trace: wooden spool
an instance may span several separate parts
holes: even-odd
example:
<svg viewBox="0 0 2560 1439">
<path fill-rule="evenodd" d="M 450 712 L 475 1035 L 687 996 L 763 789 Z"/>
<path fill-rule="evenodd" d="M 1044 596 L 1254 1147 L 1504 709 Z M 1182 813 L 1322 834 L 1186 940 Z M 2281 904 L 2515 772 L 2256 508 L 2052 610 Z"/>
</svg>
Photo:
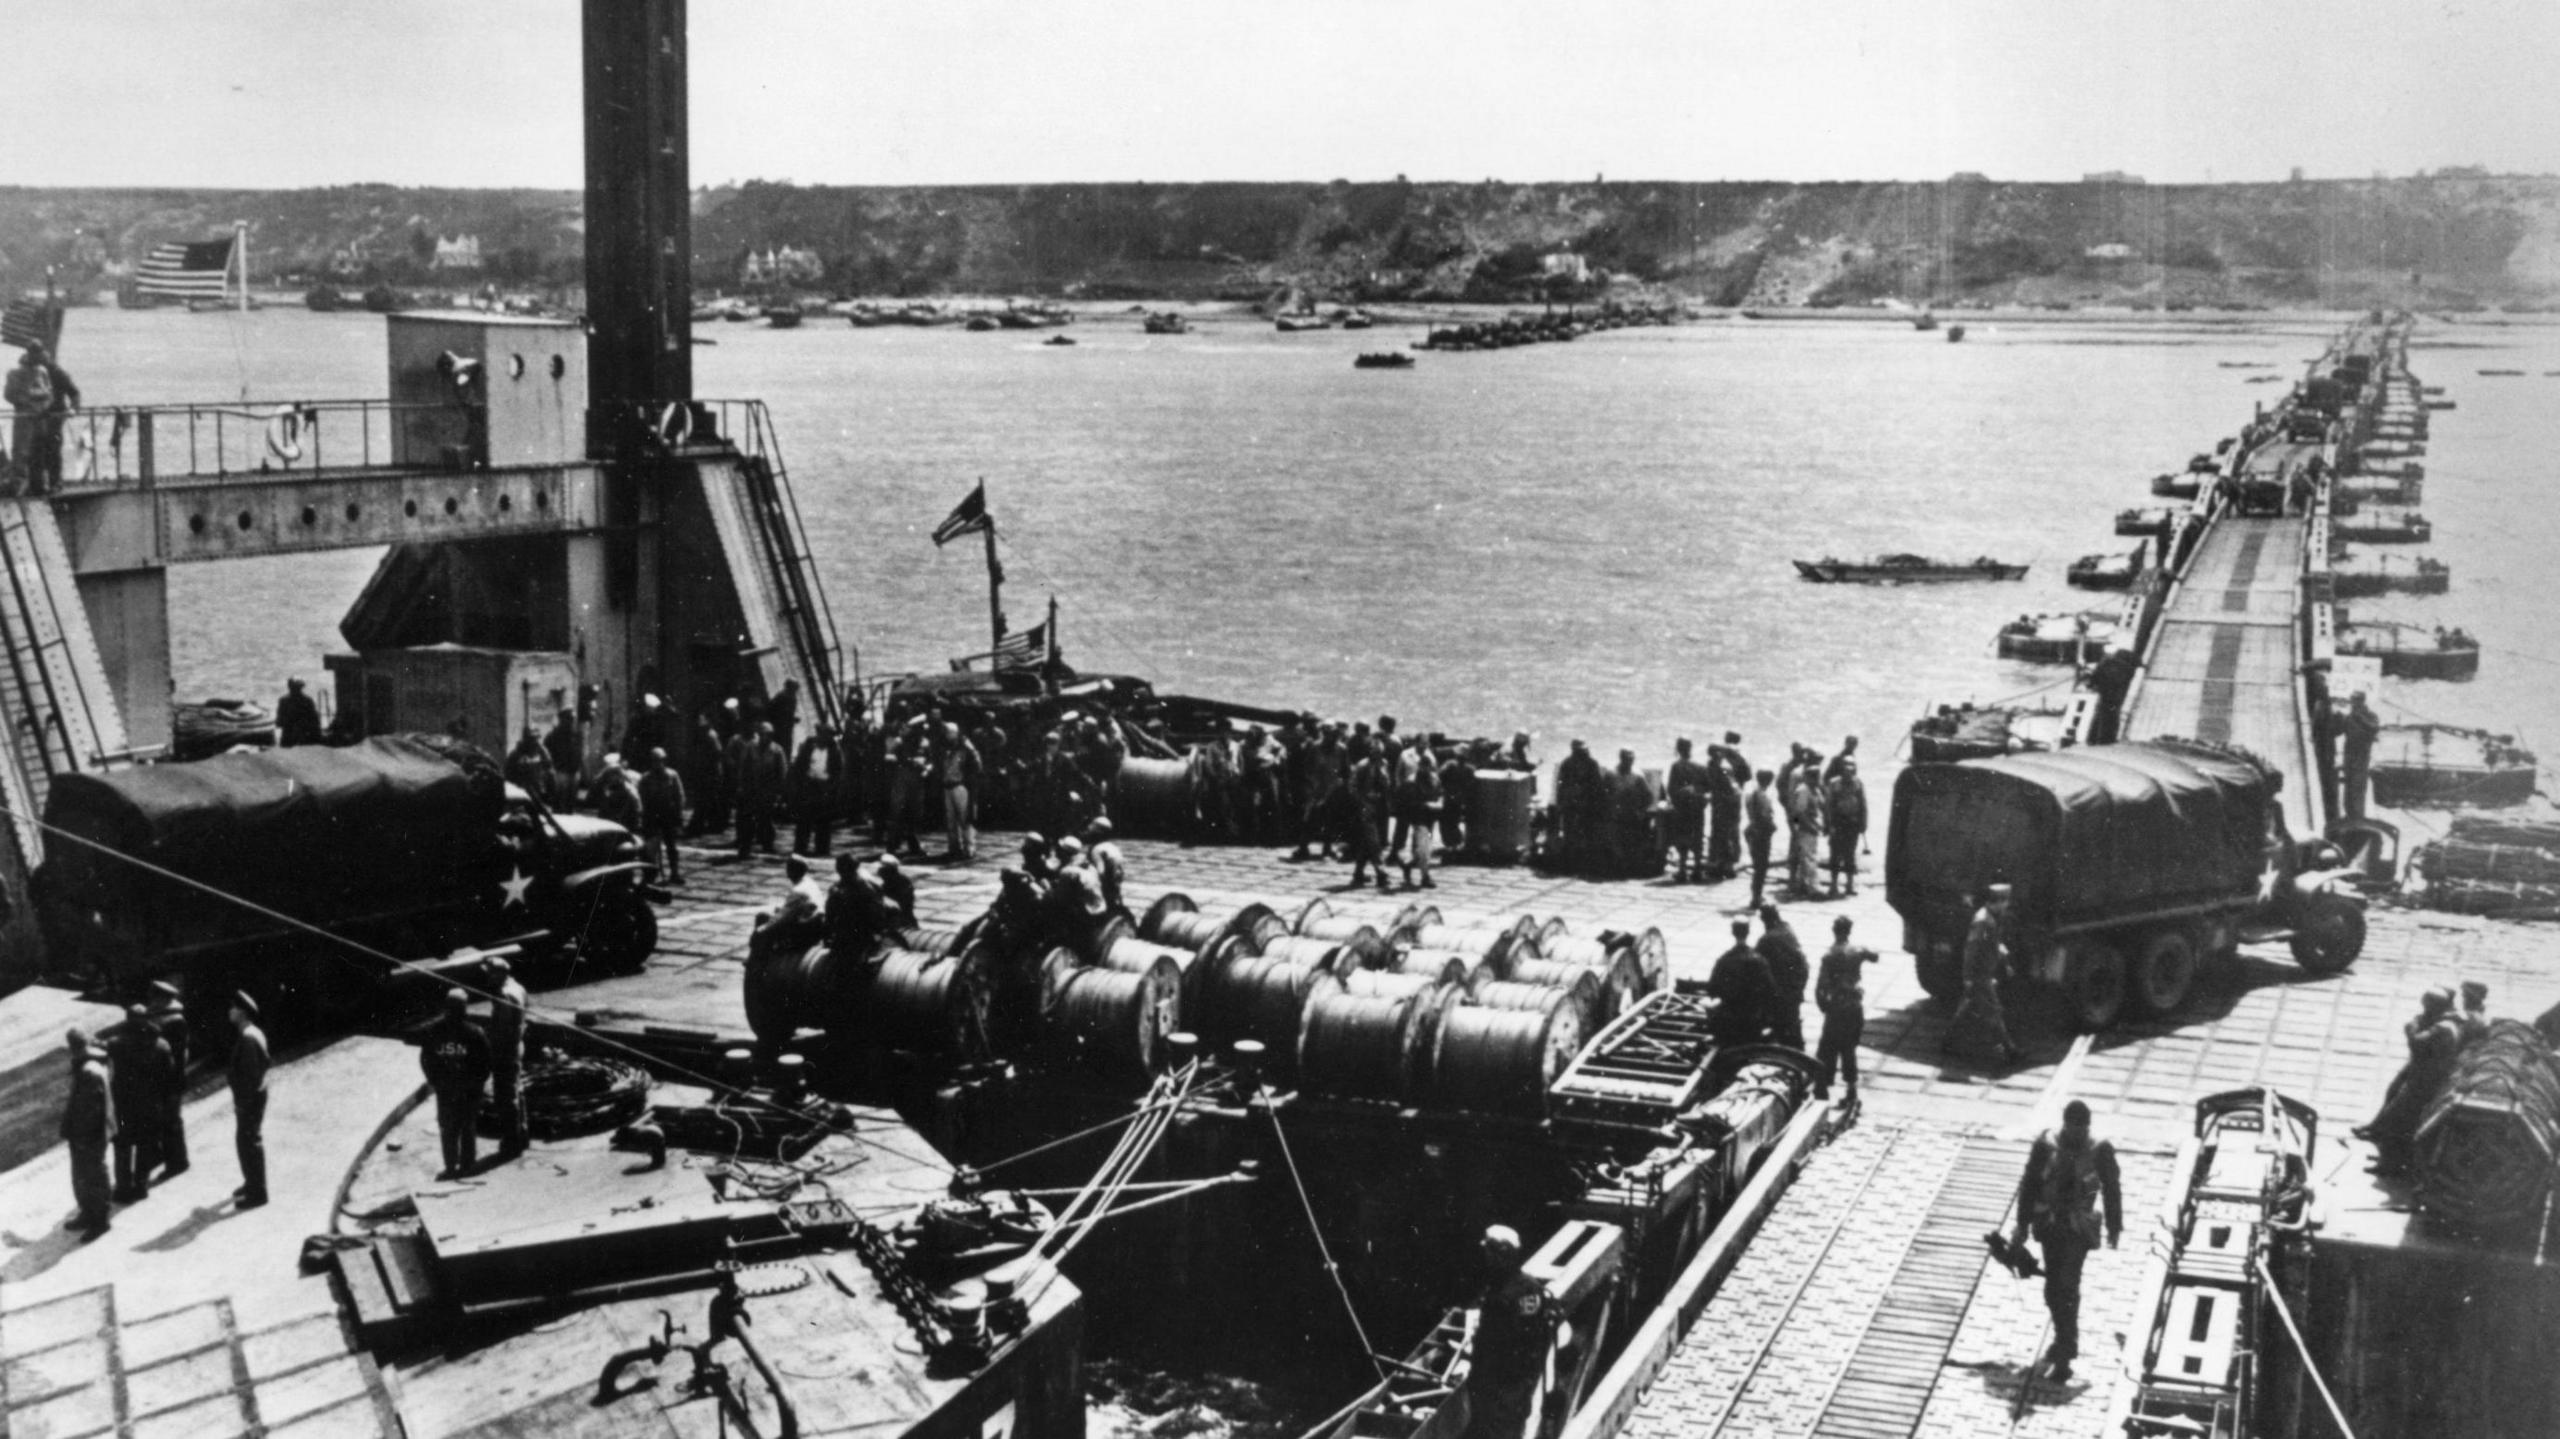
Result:
<svg viewBox="0 0 2560 1439">
<path fill-rule="evenodd" d="M 1535 937 L 1542 952 L 1546 952 L 1555 941 L 1569 936 L 1570 930 L 1567 921 L 1560 916 L 1552 916 L 1536 926 Z"/>
<path fill-rule="evenodd" d="M 1140 936 L 1154 942 L 1204 953 L 1217 940 L 1231 936 L 1243 941 L 1257 954 L 1263 942 L 1286 935 L 1285 927 L 1268 907 L 1256 902 L 1231 912 L 1220 910 L 1169 911 L 1159 916 L 1151 909 L 1149 918 L 1156 922 L 1152 931 L 1141 925 Z"/>
<path fill-rule="evenodd" d="M 982 946 L 972 946 L 955 955 L 935 956 L 909 950 L 892 950 L 883 955 L 861 1000 L 861 1030 L 876 1043 L 888 1048 L 904 1048 L 965 1060 L 983 1058 L 987 1052 L 993 984 L 992 961 Z"/>
<path fill-rule="evenodd" d="M 1107 917 L 1088 939 L 1079 945 L 1079 955 L 1088 964 L 1098 963 L 1113 944 L 1124 939 L 1132 940 L 1136 938 L 1136 927 L 1126 916 L 1114 914 Z"/>
<path fill-rule="evenodd" d="M 1541 945 L 1540 957 L 1604 969 L 1613 968 L 1622 961 L 1637 974 L 1635 998 L 1668 986 L 1668 950 L 1659 929 L 1648 929 L 1614 944 L 1594 937 L 1564 936 Z"/>
<path fill-rule="evenodd" d="M 1554 1002 L 1544 1010 L 1498 1009 L 1470 1003 L 1453 1006 L 1442 1015 L 1427 1089 L 1434 1104 L 1451 1109 L 1543 1117 L 1548 1088 L 1575 1056 L 1584 1038 L 1576 1012 L 1561 991 L 1548 991 Z"/>
<path fill-rule="evenodd" d="M 1349 920 L 1370 925 L 1383 936 L 1391 936 L 1429 907 L 1390 899 L 1364 900 L 1353 898 L 1339 898 L 1319 895 L 1306 902 L 1292 919 L 1293 932 L 1311 934 L 1310 923 L 1328 918 Z"/>
<path fill-rule="evenodd" d="M 1299 937 L 1336 943 L 1351 952 L 1351 967 L 1376 968 L 1383 965 L 1392 951 L 1383 933 L 1370 924 L 1350 917 L 1326 917 L 1302 926 L 1297 932 Z"/>
<path fill-rule="evenodd" d="M 1174 963 L 1180 978 L 1181 1013 L 1187 1018 L 1197 1007 L 1196 985 L 1202 970 L 1199 956 L 1179 948 L 1154 944 L 1132 937 L 1115 939 L 1104 951 L 1098 962 L 1098 967 L 1124 972 L 1149 972 L 1160 959 Z"/>
<path fill-rule="evenodd" d="M 1412 932 L 1405 948 L 1448 950 L 1471 956 L 1499 972 L 1506 971 L 1514 959 L 1538 957 L 1534 940 L 1528 937 L 1529 922 L 1524 918 L 1502 928 L 1459 928 L 1446 925 L 1425 925 Z"/>
<path fill-rule="evenodd" d="M 1231 952 L 1201 957 L 1205 973 L 1199 983 L 1200 1013 L 1192 1022 L 1193 1031 L 1212 1047 L 1222 1049 L 1240 1039 L 1262 1042 L 1275 1066 L 1293 1063 L 1304 1003 L 1311 994 L 1341 990 L 1341 981 L 1325 971 L 1285 960 Z"/>
<path fill-rule="evenodd" d="M 1189 894 L 1177 891 L 1169 891 L 1155 900 L 1138 920 L 1137 929 L 1139 937 L 1153 943 L 1163 944 L 1170 943 L 1163 936 L 1167 920 L 1175 916 L 1196 913 L 1199 907 Z"/>
<path fill-rule="evenodd" d="M 900 931 L 896 937 L 901 947 L 937 956 L 953 955 L 965 947 L 974 926 L 964 925 L 953 927 L 918 927 Z"/>
<path fill-rule="evenodd" d="M 1601 996 L 1597 1014 L 1603 1023 L 1630 1008 L 1650 992 L 1638 967 L 1631 947 L 1613 949 L 1595 946 L 1592 950 L 1516 962 L 1512 978 L 1525 979 L 1554 970 L 1572 970 L 1591 974 L 1597 981 Z M 1567 941 L 1572 945 L 1593 943 L 1588 941 Z"/>
<path fill-rule="evenodd" d="M 1180 1029 L 1179 996 L 1183 975 L 1170 957 L 1159 956 L 1152 965 L 1134 971 L 1078 965 L 1063 968 L 1045 1011 L 1046 1035 L 1051 1052 L 1083 1067 L 1109 1074 L 1140 1075 L 1151 1073 L 1159 1061 L 1166 1037 Z"/>
<path fill-rule="evenodd" d="M 1310 994 L 1304 1005 L 1297 1054 L 1299 1083 L 1305 1090 L 1320 1094 L 1398 1101 L 1406 1095 L 1413 1058 L 1411 1042 L 1416 996 L 1360 995 L 1337 991 Z"/>
<path fill-rule="evenodd" d="M 1390 967 L 1390 972 L 1431 978 L 1435 982 L 1471 988 L 1485 966 L 1480 959 L 1449 951 L 1421 949 L 1403 951 Z"/>
<path fill-rule="evenodd" d="M 1182 838 L 1190 836 L 1195 824 L 1190 761 L 1131 755 L 1124 758 L 1110 786 L 1109 808 L 1119 834 L 1132 837 Z"/>
</svg>

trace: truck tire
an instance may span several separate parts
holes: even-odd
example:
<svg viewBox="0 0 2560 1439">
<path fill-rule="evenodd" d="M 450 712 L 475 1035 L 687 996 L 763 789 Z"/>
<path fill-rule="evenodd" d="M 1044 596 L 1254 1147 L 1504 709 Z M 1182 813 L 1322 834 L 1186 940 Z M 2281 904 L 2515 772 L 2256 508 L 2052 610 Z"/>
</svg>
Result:
<svg viewBox="0 0 2560 1439">
<path fill-rule="evenodd" d="M 1934 999 L 1953 1003 L 1960 998 L 1962 989 L 1961 963 L 1957 952 L 1949 948 L 1925 944 L 1922 951 L 1914 956 L 1917 977 L 1925 992 Z"/>
<path fill-rule="evenodd" d="M 2133 969 L 2129 1000 L 2134 1013 L 2147 1016 L 2165 1016 L 2175 1014 L 2188 1000 L 2198 974 L 2201 958 L 2195 935 L 2183 926 L 2158 929 L 2148 936 Z"/>
<path fill-rule="evenodd" d="M 2296 926 L 2290 942 L 2294 958 L 2307 972 L 2324 976 L 2343 972 L 2360 954 L 2366 937 L 2367 919 L 2360 904 L 2334 892 L 2310 896 L 2304 903 L 2301 921 Z"/>
<path fill-rule="evenodd" d="M 654 909 L 634 884 L 599 890 L 590 903 L 579 939 L 580 957 L 608 974 L 636 974 L 654 951 L 658 936 L 658 925 Z"/>
<path fill-rule="evenodd" d="M 2098 943 L 2081 948 L 2073 955 L 2066 987 L 2066 996 L 2075 1026 L 2083 1032 L 2101 1032 L 2113 1026 L 2122 1015 L 2131 989 L 2129 970 L 2123 951 L 2112 944 Z"/>
</svg>

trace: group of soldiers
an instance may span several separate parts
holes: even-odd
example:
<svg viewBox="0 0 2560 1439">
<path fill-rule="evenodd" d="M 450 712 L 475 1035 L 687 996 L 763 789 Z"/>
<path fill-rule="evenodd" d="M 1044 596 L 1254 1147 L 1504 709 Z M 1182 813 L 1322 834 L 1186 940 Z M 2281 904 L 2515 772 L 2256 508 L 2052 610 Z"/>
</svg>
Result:
<svg viewBox="0 0 2560 1439">
<path fill-rule="evenodd" d="M 459 986 L 445 991 L 440 1015 L 420 1038 L 420 1065 L 434 1100 L 441 1145 L 441 1179 L 465 1178 L 480 1171 L 478 1140 L 484 1109 L 494 1111 L 498 1140 L 497 1161 L 503 1163 L 524 1153 L 530 1145 L 524 1088 L 528 995 L 503 956 L 485 961 L 491 1005 L 485 1026 L 470 1014 L 471 995 Z"/>
<path fill-rule="evenodd" d="M 1857 1052 L 1864 1028 L 1864 966 L 1878 962 L 1875 951 L 1851 943 L 1854 922 L 1846 914 L 1833 918 L 1833 945 L 1821 955 L 1817 972 L 1798 936 L 1774 903 L 1756 906 L 1761 933 L 1755 942 L 1750 918 L 1732 921 L 1733 946 L 1716 959 L 1706 979 L 1693 987 L 1716 1004 L 1709 1021 L 1710 1036 L 1720 1045 L 1768 1043 L 1803 1050 L 1802 1008 L 1809 982 L 1822 1023 L 1814 1054 L 1821 1069 L 1816 1092 L 1827 1099 L 1834 1081 L 1845 1081 L 1844 1098 L 1851 1111 L 1857 1107 L 1859 1078 Z M 1683 980 L 1680 988 L 1690 990 L 1694 982 Z"/>
<path fill-rule="evenodd" d="M 1294 860 L 1348 858 L 1354 888 L 1373 879 L 1380 890 L 1393 890 L 1388 867 L 1393 862 L 1406 889 L 1437 887 L 1431 873 L 1436 854 L 1466 846 L 1469 802 L 1477 770 L 1530 770 L 1528 735 L 1515 735 L 1507 751 L 1489 740 L 1458 742 L 1398 734 L 1395 717 L 1381 714 L 1376 724 L 1317 723 L 1311 717 L 1291 721 L 1271 743 L 1258 725 L 1247 732 L 1237 766 L 1240 793 L 1245 794 L 1239 838 L 1295 843 Z"/>
<path fill-rule="evenodd" d="M 2409 1059 L 2387 1088 L 2383 1104 L 2372 1119 L 2352 1132 L 2376 1147 L 2375 1173 L 2387 1176 L 2406 1175 L 2413 1163 L 2418 1128 L 2427 1108 L 2449 1082 L 2463 1047 L 2488 1032 L 2487 985 L 2479 980 L 2461 983 L 2459 1008 L 2454 990 L 2439 986 L 2422 995 L 2420 1012 L 2403 1026 Z"/>
<path fill-rule="evenodd" d="M 1558 767 L 1551 855 L 1558 869 L 1590 875 L 1631 876 L 1659 873 L 1669 850 L 1675 884 L 1730 880 L 1742 872 L 1747 852 L 1755 908 L 1766 898 L 1782 814 L 1788 838 L 1785 861 L 1786 898 L 1801 901 L 1853 894 L 1868 822 L 1868 802 L 1852 735 L 1828 758 L 1810 746 L 1793 743 L 1788 760 L 1774 771 L 1754 768 L 1740 750 L 1741 735 L 1730 730 L 1698 760 L 1692 740 L 1680 738 L 1658 802 L 1649 778 L 1636 770 L 1633 750 L 1620 750 L 1615 771 L 1604 771 L 1581 739 Z"/>
<path fill-rule="evenodd" d="M 103 1044 L 83 1029 L 72 1029 L 65 1037 L 72 1077 L 59 1133 L 68 1148 L 75 1214 L 67 1227 L 78 1228 L 85 1243 L 110 1229 L 113 1205 L 146 1201 L 155 1180 L 166 1182 L 191 1168 L 183 1111 L 191 1049 L 189 1024 L 176 987 L 164 981 L 151 986 L 149 1003 L 133 1005 Z M 232 1196 L 241 1210 L 268 1203 L 263 1135 L 270 1056 L 255 1000 L 242 993 L 230 1001 L 229 1016 L 234 1035 L 229 1061 L 229 1081 L 235 1112 L 235 1145 L 243 1180 Z"/>
</svg>

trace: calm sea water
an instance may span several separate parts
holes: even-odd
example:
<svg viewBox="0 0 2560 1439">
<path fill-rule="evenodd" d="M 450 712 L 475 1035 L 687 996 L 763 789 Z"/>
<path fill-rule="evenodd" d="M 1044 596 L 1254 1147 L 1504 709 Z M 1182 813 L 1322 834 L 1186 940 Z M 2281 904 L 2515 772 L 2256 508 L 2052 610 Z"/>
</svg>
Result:
<svg viewBox="0 0 2560 1439">
<path fill-rule="evenodd" d="M 696 368 L 701 394 L 770 401 L 840 626 L 870 672 L 936 668 L 985 642 L 985 579 L 977 541 L 935 549 L 928 531 L 983 476 L 1004 538 L 1013 623 L 1035 623 L 1056 596 L 1067 657 L 1083 669 L 1140 672 L 1167 689 L 1471 733 L 1532 732 L 1550 761 L 1576 736 L 1664 764 L 1673 737 L 1739 729 L 1755 757 L 1856 732 L 1879 760 L 1927 703 L 2015 696 L 2061 676 L 1992 658 L 1993 632 L 2009 616 L 2103 603 L 2062 583 L 2070 558 L 2115 547 L 2110 516 L 2283 391 L 2250 375 L 2297 375 L 2340 321 L 2326 317 L 2188 323 L 2184 317 L 1972 324 L 1961 345 L 1896 324 L 1721 321 L 1483 354 L 1424 354 L 1410 372 L 1353 370 L 1357 351 L 1404 347 L 1418 330 L 1283 335 L 1241 318 L 1154 338 L 1117 315 L 1079 322 L 1071 349 L 1019 332 L 706 325 Z M 2550 456 L 2560 443 L 2559 329 L 2447 322 L 2423 327 L 2414 366 L 2461 406 L 2435 417 L 2426 504 L 2455 573 L 2450 597 L 2368 602 L 2374 613 L 2467 626 L 2491 646 L 2476 684 L 2390 685 L 2386 706 L 2560 744 L 2560 608 L 2547 579 L 2560 534 Z M 386 392 L 380 319 L 277 309 L 242 317 L 89 310 L 70 318 L 63 357 L 93 403 L 374 396 Z M 186 568 L 172 580 L 179 696 L 273 696 L 287 673 L 315 674 L 375 553 Z M 2025 583 L 1894 590 L 1805 584 L 1788 559 L 1889 550 L 2031 562 Z"/>
</svg>

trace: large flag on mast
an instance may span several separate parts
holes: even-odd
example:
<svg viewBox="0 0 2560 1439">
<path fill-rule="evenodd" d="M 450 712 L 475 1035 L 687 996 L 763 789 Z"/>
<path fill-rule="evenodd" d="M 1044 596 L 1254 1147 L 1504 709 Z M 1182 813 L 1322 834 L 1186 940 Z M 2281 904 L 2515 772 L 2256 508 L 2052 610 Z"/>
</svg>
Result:
<svg viewBox="0 0 2560 1439">
<path fill-rule="evenodd" d="M 205 297 L 219 299 L 225 295 L 237 236 L 195 243 L 169 242 L 154 248 L 138 267 L 135 287 L 142 293 L 186 298 Z"/>
<path fill-rule="evenodd" d="M 932 540 L 938 547 L 958 538 L 992 528 L 992 520 L 987 511 L 983 479 L 932 533 Z"/>
<path fill-rule="evenodd" d="M 1048 657 L 1049 625 L 1045 622 L 1010 636 L 999 642 L 991 653 L 992 667 L 998 670 L 1024 670 L 1037 669 L 1045 663 Z"/>
</svg>

